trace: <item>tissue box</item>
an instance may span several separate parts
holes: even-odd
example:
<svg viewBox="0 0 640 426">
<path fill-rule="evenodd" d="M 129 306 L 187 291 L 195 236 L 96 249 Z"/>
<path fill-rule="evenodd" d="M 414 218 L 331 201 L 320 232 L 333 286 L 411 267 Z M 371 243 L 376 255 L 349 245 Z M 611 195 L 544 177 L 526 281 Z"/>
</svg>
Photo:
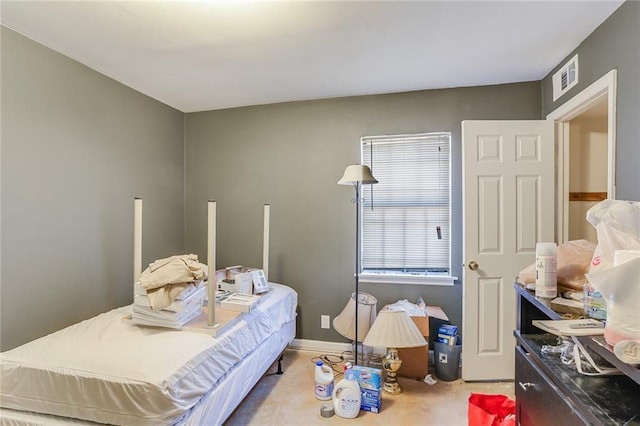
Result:
<svg viewBox="0 0 640 426">
<path fill-rule="evenodd" d="M 217 270 L 215 274 L 218 285 L 221 290 L 233 293 L 252 294 L 253 292 L 253 280 L 251 271 L 255 268 L 251 268 L 237 265 L 239 266 L 234 266 L 228 267 L 222 270 Z"/>
<path fill-rule="evenodd" d="M 361 390 L 361 405 L 360 410 L 367 411 L 374 413 L 379 413 L 381 408 L 382 377 L 382 370 L 380 369 L 355 365 L 351 369 L 353 376 L 357 381 Z"/>
</svg>

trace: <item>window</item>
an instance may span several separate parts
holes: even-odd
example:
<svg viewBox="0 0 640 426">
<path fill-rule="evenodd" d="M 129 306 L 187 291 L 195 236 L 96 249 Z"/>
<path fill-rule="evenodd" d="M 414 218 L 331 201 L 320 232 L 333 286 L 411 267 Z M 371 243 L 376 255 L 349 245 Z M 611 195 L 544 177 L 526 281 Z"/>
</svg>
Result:
<svg viewBox="0 0 640 426">
<path fill-rule="evenodd" d="M 445 284 L 450 286 L 456 278 L 451 276 L 450 255 L 450 149 L 451 133 L 442 132 L 411 135 L 362 137 L 362 164 L 369 165 L 379 183 L 375 185 L 364 185 L 362 191 L 364 201 L 362 211 L 362 267 L 361 278 L 365 281 Z"/>
</svg>

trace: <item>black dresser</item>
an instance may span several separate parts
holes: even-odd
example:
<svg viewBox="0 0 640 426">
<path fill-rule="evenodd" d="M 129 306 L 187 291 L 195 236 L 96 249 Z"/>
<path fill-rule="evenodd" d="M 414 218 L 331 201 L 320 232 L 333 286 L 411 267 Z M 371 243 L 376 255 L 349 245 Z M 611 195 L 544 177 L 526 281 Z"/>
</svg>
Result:
<svg viewBox="0 0 640 426">
<path fill-rule="evenodd" d="M 530 323 L 536 319 L 560 319 L 561 315 L 550 309 L 548 301 L 536 298 L 534 293 L 515 283 L 517 298 L 517 327 L 514 333 L 517 341 L 515 352 L 515 389 L 518 424 L 525 426 L 572 425 L 640 425 L 640 371 L 637 367 L 623 363 L 615 356 L 602 337 L 580 337 L 579 339 L 600 366 L 616 366 L 623 374 L 614 376 L 587 376 L 577 372 L 574 365 L 569 366 L 562 363 L 559 354 L 547 354 L 542 352 L 543 345 L 558 345 L 558 337 L 545 333 Z"/>
</svg>

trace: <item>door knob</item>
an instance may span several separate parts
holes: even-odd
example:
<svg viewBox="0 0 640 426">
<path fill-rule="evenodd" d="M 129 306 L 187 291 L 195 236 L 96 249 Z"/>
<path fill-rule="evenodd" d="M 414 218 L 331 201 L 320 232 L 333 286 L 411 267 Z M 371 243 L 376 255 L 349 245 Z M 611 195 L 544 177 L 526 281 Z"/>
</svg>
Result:
<svg viewBox="0 0 640 426">
<path fill-rule="evenodd" d="M 470 261 L 468 265 L 469 269 L 474 270 L 474 271 L 478 269 L 479 268 L 479 264 L 475 261 Z"/>
</svg>

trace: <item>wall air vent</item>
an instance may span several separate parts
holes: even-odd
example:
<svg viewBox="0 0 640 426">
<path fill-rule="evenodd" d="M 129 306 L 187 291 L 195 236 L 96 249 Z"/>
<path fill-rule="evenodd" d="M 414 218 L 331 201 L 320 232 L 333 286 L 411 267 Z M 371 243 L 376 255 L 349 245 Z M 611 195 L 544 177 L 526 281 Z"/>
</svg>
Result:
<svg viewBox="0 0 640 426">
<path fill-rule="evenodd" d="M 552 78 L 553 88 L 553 101 L 555 101 L 571 88 L 577 84 L 578 80 L 578 56 L 577 54 L 572 58 L 554 74 Z"/>
</svg>

